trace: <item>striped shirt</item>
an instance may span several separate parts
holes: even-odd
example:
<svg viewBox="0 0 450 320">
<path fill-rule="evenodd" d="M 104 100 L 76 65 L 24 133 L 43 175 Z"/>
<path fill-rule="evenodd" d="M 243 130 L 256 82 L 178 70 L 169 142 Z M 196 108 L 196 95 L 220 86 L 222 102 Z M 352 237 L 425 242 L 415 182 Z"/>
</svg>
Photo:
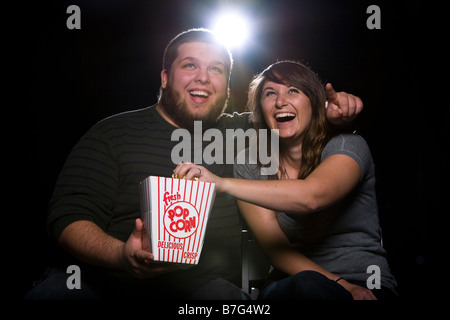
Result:
<svg viewBox="0 0 450 320">
<path fill-rule="evenodd" d="M 135 219 L 140 217 L 139 194 L 139 183 L 149 175 L 170 177 L 176 165 L 171 160 L 172 148 L 180 142 L 171 140 L 172 131 L 176 128 L 165 121 L 156 110 L 155 106 L 123 113 L 106 118 L 95 125 L 80 139 L 71 152 L 58 178 L 50 204 L 47 224 L 49 232 L 56 240 L 65 228 L 74 221 L 85 220 L 94 222 L 108 234 L 123 241 L 127 240 L 134 228 Z M 240 243 L 241 221 L 234 198 L 224 194 L 217 194 L 207 227 L 204 244 L 199 264 L 187 270 L 176 271 L 159 277 L 148 282 L 165 286 L 169 283 L 175 285 L 182 279 L 185 287 L 187 278 L 191 279 L 193 287 L 219 277 L 226 279 L 238 285 L 240 280 Z M 222 115 L 215 128 L 222 131 L 224 138 L 226 129 L 249 128 L 248 114 Z M 215 174 L 226 177 L 233 177 L 233 164 L 213 164 L 204 166 Z M 118 278 L 127 279 L 127 275 L 121 274 Z"/>
</svg>

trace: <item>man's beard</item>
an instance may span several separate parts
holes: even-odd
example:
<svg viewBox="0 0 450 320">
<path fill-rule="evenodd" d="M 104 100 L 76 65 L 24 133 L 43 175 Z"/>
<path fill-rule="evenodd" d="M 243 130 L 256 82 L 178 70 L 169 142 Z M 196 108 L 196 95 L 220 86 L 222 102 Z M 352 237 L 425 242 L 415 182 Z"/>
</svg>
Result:
<svg viewBox="0 0 450 320">
<path fill-rule="evenodd" d="M 163 107 L 166 113 L 179 127 L 184 128 L 193 133 L 194 127 L 194 121 L 202 121 L 202 126 L 203 130 L 213 126 L 216 122 L 218 118 L 224 111 L 227 105 L 228 98 L 221 99 L 215 104 L 210 107 L 210 111 L 203 116 L 196 116 L 189 113 L 188 108 L 185 101 L 181 99 L 180 95 L 172 89 L 171 85 L 168 83 L 166 87 L 162 92 L 160 102 L 161 107 Z"/>
</svg>

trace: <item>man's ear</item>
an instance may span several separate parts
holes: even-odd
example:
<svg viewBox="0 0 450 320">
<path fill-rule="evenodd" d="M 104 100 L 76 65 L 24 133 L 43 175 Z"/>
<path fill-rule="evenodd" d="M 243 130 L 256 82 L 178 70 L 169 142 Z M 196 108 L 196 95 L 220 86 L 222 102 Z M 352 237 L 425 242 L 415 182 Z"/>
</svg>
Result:
<svg viewBox="0 0 450 320">
<path fill-rule="evenodd" d="M 166 68 L 165 70 L 164 68 L 161 72 L 161 88 L 164 89 L 166 88 L 167 84 L 168 76 Z"/>
</svg>

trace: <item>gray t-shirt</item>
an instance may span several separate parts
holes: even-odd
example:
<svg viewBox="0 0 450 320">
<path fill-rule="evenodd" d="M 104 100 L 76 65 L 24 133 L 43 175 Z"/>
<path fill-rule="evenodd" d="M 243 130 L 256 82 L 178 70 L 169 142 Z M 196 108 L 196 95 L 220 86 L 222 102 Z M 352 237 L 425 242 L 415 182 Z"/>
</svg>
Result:
<svg viewBox="0 0 450 320">
<path fill-rule="evenodd" d="M 386 253 L 381 243 L 381 230 L 378 217 L 378 209 L 375 188 L 375 172 L 373 160 L 366 142 L 361 136 L 354 134 L 341 134 L 331 139 L 325 147 L 321 156 L 321 161 L 332 155 L 343 154 L 352 157 L 359 165 L 362 173 L 360 182 L 346 198 L 337 204 L 322 211 L 316 212 L 310 214 L 290 215 L 280 212 L 275 212 L 279 224 L 293 246 L 309 258 L 327 270 L 350 281 L 366 281 L 374 272 L 367 267 L 374 265 L 380 267 L 381 285 L 394 290 L 397 284 L 395 279 L 390 272 L 386 257 Z M 269 176 L 261 176 L 259 166 L 250 164 L 234 164 L 234 177 L 255 180 L 267 180 Z"/>
</svg>

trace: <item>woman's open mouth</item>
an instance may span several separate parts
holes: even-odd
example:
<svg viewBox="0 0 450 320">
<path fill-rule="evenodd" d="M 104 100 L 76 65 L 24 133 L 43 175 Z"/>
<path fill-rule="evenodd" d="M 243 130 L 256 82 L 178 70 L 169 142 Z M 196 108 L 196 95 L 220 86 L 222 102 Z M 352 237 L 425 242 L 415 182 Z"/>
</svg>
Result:
<svg viewBox="0 0 450 320">
<path fill-rule="evenodd" d="M 275 118 L 278 123 L 281 123 L 293 120 L 296 116 L 295 114 L 287 112 L 283 112 L 285 113 L 279 113 L 275 115 Z"/>
</svg>

